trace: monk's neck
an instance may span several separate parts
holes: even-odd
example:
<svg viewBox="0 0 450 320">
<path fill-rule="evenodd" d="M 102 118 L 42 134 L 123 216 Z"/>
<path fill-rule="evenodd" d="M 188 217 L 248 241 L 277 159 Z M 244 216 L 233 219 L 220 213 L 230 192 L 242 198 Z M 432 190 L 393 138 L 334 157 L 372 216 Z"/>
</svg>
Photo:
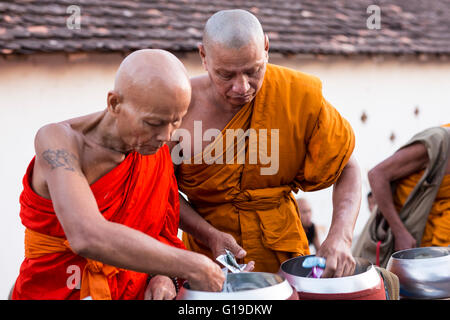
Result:
<svg viewBox="0 0 450 320">
<path fill-rule="evenodd" d="M 96 144 L 101 147 L 109 150 L 113 153 L 120 155 L 121 153 L 124 157 L 131 151 L 126 145 L 119 136 L 116 127 L 115 119 L 109 115 L 106 110 L 103 112 L 86 127 L 83 133 L 87 140 L 92 143 Z"/>
<path fill-rule="evenodd" d="M 219 112 L 229 114 L 235 114 L 245 106 L 245 104 L 239 105 L 235 105 L 231 104 L 227 101 L 220 95 L 211 86 L 210 89 L 209 100 L 211 105 L 215 106 L 218 110 Z"/>
</svg>

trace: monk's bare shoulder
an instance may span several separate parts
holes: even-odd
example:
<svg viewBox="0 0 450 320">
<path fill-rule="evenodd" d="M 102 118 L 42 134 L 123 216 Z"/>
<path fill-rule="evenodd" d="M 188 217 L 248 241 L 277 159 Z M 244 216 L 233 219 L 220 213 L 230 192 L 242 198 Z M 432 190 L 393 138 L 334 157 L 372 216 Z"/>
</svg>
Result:
<svg viewBox="0 0 450 320">
<path fill-rule="evenodd" d="M 57 170 L 61 170 L 79 175 L 83 175 L 80 166 L 79 157 L 80 146 L 82 142 L 79 136 L 71 127 L 67 122 L 61 122 L 48 124 L 40 128 L 36 134 L 34 143 L 36 156 L 31 183 L 34 191 L 43 197 L 48 198 L 50 197 L 46 181 L 48 173 Z"/>
<path fill-rule="evenodd" d="M 37 132 L 35 138 L 35 146 L 36 156 L 39 157 L 50 152 L 57 150 L 63 150 L 77 154 L 79 154 L 80 147 L 82 143 L 80 136 L 71 126 L 68 122 L 64 121 L 65 122 L 54 123 L 48 124 L 40 128 Z"/>
<path fill-rule="evenodd" d="M 188 110 L 186 114 L 183 118 L 180 128 L 191 130 L 193 127 L 193 122 L 196 121 L 202 120 L 205 115 L 205 106 L 207 102 L 205 95 L 208 90 L 209 79 L 207 75 L 200 75 L 190 79 L 191 81 L 192 90 L 191 101 Z"/>
<path fill-rule="evenodd" d="M 191 102 L 188 111 L 189 114 L 196 114 L 201 112 L 202 107 L 205 103 L 205 96 L 209 90 L 210 82 L 208 75 L 201 75 L 191 78 L 192 92 Z"/>
</svg>

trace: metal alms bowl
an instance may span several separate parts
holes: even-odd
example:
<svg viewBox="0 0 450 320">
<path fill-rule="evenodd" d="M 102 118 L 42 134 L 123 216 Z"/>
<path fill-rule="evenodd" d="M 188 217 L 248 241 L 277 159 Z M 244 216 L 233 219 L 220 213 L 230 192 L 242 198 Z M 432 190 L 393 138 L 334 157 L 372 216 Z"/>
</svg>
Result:
<svg viewBox="0 0 450 320">
<path fill-rule="evenodd" d="M 400 295 L 405 298 L 420 299 L 437 299 L 450 297 L 450 248 L 446 247 L 423 247 L 404 250 L 396 252 L 391 256 L 388 262 L 387 269 L 398 276 L 400 283 Z"/>
<path fill-rule="evenodd" d="M 336 278 L 311 278 L 307 277 L 312 268 L 305 268 L 302 266 L 303 262 L 306 258 L 314 255 L 308 256 L 301 256 L 289 259 L 282 264 L 280 268 L 280 272 L 299 293 L 302 292 L 314 294 L 344 294 L 357 292 L 377 287 L 380 283 L 381 279 L 374 266 L 368 261 L 361 258 L 355 258 L 356 262 L 356 267 L 353 275 L 351 276 Z"/>
<path fill-rule="evenodd" d="M 176 299 L 179 300 L 286 300 L 294 294 L 293 288 L 289 284 L 284 277 L 276 274 L 261 272 L 243 272 L 239 273 L 228 273 L 226 282 L 227 288 L 230 290 L 226 292 L 211 292 L 190 290 L 188 283 L 185 283 L 182 287 Z"/>
</svg>

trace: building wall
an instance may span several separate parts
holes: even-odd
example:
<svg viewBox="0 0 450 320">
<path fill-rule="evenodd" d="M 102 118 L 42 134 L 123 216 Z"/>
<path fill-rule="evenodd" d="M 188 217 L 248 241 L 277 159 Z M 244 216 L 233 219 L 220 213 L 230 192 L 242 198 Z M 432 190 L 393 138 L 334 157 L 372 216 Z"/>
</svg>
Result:
<svg viewBox="0 0 450 320">
<path fill-rule="evenodd" d="M 112 88 L 115 72 L 123 56 L 117 54 L 88 54 L 62 55 L 37 55 L 26 58 L 0 59 L 0 138 L 4 153 L 0 158 L 0 191 L 3 217 L 0 229 L 0 299 L 5 299 L 18 273 L 23 257 L 23 229 L 19 216 L 19 196 L 22 189 L 21 181 L 27 167 L 34 154 L 33 142 L 36 131 L 45 124 L 102 110 L 105 106 L 107 91 Z M 352 125 L 357 136 L 355 154 L 360 163 L 363 180 L 363 196 L 369 189 L 366 172 L 377 163 L 392 153 L 417 131 L 450 121 L 450 76 L 450 62 L 393 60 L 375 60 L 363 58 L 351 59 L 315 59 L 294 57 L 288 58 L 272 55 L 270 62 L 283 65 L 318 76 L 323 82 L 324 95 Z M 331 188 L 306 194 L 299 192 L 298 196 L 307 197 L 311 203 L 315 222 L 327 229 L 331 221 Z M 181 57 L 191 76 L 204 73 L 197 54 Z M 367 201 L 363 198 L 360 214 L 355 229 L 355 237 L 359 234 L 368 217 Z M 364 112 L 367 118 L 365 122 L 360 121 Z"/>
</svg>

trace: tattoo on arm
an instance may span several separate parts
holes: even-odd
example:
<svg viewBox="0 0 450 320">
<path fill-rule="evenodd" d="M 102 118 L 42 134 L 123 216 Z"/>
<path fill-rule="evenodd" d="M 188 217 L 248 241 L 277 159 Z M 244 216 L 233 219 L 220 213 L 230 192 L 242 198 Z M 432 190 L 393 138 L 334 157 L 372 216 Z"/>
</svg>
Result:
<svg viewBox="0 0 450 320">
<path fill-rule="evenodd" d="M 75 172 L 76 170 L 73 165 L 73 162 L 78 160 L 76 156 L 73 154 L 63 149 L 59 149 L 55 150 L 48 149 L 42 153 L 43 158 L 50 164 L 52 170 L 60 167 L 66 170 Z"/>
</svg>

